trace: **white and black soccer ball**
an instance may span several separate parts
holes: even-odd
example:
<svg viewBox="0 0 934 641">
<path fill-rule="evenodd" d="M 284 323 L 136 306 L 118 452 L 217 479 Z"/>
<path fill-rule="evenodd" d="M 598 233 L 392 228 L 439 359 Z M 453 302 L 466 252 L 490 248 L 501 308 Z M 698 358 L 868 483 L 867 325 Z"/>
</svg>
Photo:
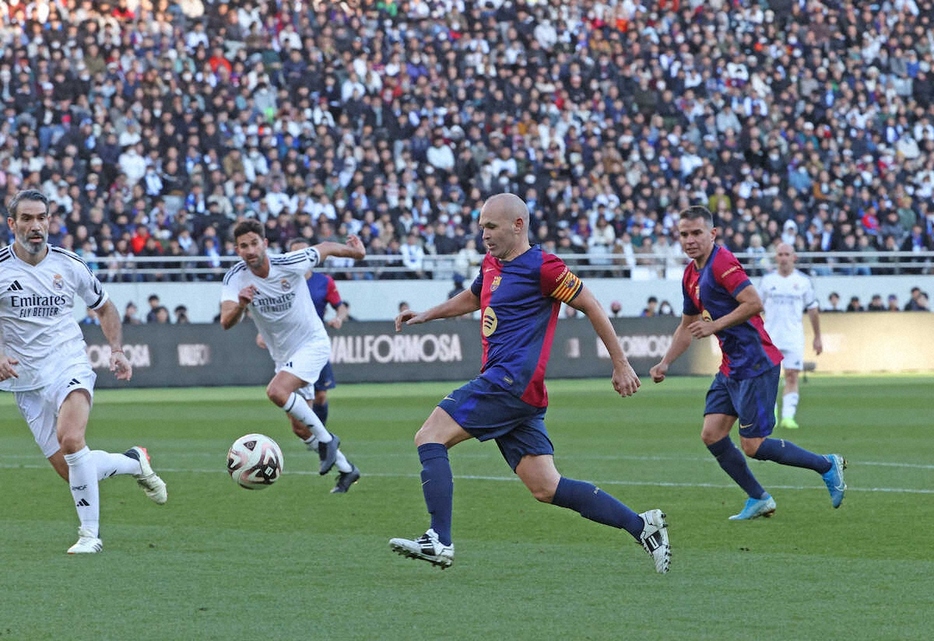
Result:
<svg viewBox="0 0 934 641">
<path fill-rule="evenodd" d="M 242 436 L 233 443 L 228 452 L 227 459 L 227 470 L 233 480 L 241 487 L 252 490 L 263 489 L 273 484 L 281 475 L 283 468 L 283 456 L 279 445 L 271 438 L 262 434 L 255 433 Z"/>
</svg>

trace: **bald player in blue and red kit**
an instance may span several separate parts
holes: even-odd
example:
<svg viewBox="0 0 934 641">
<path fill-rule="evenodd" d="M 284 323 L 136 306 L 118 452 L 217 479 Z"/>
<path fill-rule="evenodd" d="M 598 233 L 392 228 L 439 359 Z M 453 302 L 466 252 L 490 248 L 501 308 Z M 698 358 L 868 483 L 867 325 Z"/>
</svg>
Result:
<svg viewBox="0 0 934 641">
<path fill-rule="evenodd" d="M 392 551 L 445 568 L 452 564 L 454 549 L 451 536 L 453 481 L 447 450 L 467 439 L 495 440 L 506 461 L 537 500 L 577 511 L 585 518 L 627 531 L 652 557 L 657 573 L 669 571 L 670 549 L 664 512 L 656 509 L 639 514 L 592 484 L 560 476 L 553 462 L 554 449 L 543 423 L 548 401 L 544 379 L 561 302 L 586 314 L 609 353 L 613 364 L 612 385 L 623 398 L 634 394 L 641 384 L 620 346 L 608 317 L 593 295 L 560 259 L 528 244 L 529 212 L 524 202 L 513 194 L 501 194 L 491 197 L 481 209 L 479 221 L 487 251 L 480 273 L 470 288 L 425 312 L 403 311 L 396 319 L 396 328 L 482 311 L 481 330 L 483 346 L 482 371 L 477 378 L 444 397 L 414 437 L 422 467 L 422 490 L 431 520 L 430 530 L 415 540 L 395 538 L 390 541 Z"/>
<path fill-rule="evenodd" d="M 767 334 L 761 314 L 763 307 L 760 297 L 736 257 L 726 248 L 715 244 L 716 232 L 711 214 L 705 207 L 693 206 L 681 212 L 678 227 L 683 250 L 693 261 L 686 267 L 682 282 L 684 299 L 682 320 L 663 359 L 649 371 L 655 383 L 664 381 L 669 365 L 688 349 L 692 340 L 716 335 L 722 352 L 721 366 L 707 394 L 701 438 L 721 467 L 748 495 L 744 509 L 729 519 L 743 520 L 772 516 L 777 504 L 753 476 L 745 458 L 730 439 L 730 431 L 738 418 L 742 451 L 750 457 L 813 470 L 820 473 L 830 493 L 833 508 L 840 507 L 846 488 L 843 477 L 846 461 L 837 453 L 824 456 L 809 452 L 786 440 L 769 438 L 775 425 L 774 410 L 778 387 L 782 356 Z"/>
</svg>

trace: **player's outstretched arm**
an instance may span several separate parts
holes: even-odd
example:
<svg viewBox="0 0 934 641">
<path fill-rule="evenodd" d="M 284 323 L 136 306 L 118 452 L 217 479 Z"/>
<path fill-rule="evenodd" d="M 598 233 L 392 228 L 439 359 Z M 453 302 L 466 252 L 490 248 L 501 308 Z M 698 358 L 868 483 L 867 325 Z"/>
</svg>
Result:
<svg viewBox="0 0 934 641">
<path fill-rule="evenodd" d="M 322 263 L 326 258 L 330 256 L 346 258 L 351 258 L 355 260 L 362 260 L 365 256 L 365 247 L 360 239 L 355 235 L 350 235 L 345 243 L 338 243 L 330 241 L 325 241 L 314 245 L 314 249 L 318 252 Z"/>
<path fill-rule="evenodd" d="M 420 324 L 432 320 L 459 316 L 477 311 L 480 307 L 480 299 L 470 289 L 466 289 L 455 296 L 438 305 L 420 313 L 409 310 L 400 313 L 395 319 L 395 328 L 397 332 L 401 330 L 403 325 L 411 325 Z"/>
<path fill-rule="evenodd" d="M 636 393 L 642 383 L 632 368 L 618 340 L 612 324 L 603 308 L 585 285 L 579 294 L 569 304 L 585 314 L 590 321 L 595 331 L 607 349 L 613 364 L 612 384 L 615 390 L 623 397 L 627 397 Z"/>
<path fill-rule="evenodd" d="M 700 320 L 700 315 L 683 315 L 680 324 L 675 330 L 672 337 L 672 341 L 666 353 L 660 362 L 650 369 L 650 375 L 655 383 L 660 383 L 665 379 L 669 366 L 689 348 L 693 337 L 689 328 L 692 324 Z"/>
<path fill-rule="evenodd" d="M 123 352 L 122 329 L 122 321 L 119 312 L 113 302 L 109 300 L 100 308 L 96 310 L 100 320 L 101 329 L 111 348 L 110 365 L 110 371 L 114 372 L 118 380 L 130 380 L 132 376 L 132 367 Z"/>
</svg>

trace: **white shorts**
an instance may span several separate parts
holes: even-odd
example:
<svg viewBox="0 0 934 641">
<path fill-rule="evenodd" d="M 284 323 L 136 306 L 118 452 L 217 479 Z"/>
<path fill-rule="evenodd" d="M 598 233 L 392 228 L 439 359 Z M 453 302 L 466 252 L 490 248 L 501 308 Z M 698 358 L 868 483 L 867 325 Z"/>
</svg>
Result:
<svg viewBox="0 0 934 641">
<path fill-rule="evenodd" d="M 782 346 L 776 345 L 783 355 L 783 359 L 782 366 L 787 370 L 803 371 L 803 345 L 800 345 L 794 348 L 790 348 L 786 346 Z"/>
<path fill-rule="evenodd" d="M 306 343 L 290 356 L 289 360 L 283 363 L 276 363 L 275 372 L 285 371 L 301 379 L 306 384 L 301 388 L 294 392 L 307 400 L 312 400 L 315 396 L 314 383 L 318 380 L 321 371 L 330 358 L 330 342 Z"/>
<path fill-rule="evenodd" d="M 54 381 L 41 389 L 14 392 L 15 398 L 21 414 L 28 424 L 37 444 L 46 458 L 50 457 L 60 449 L 57 434 L 57 420 L 59 409 L 67 396 L 76 389 L 86 390 L 93 402 L 94 385 L 96 376 L 89 364 L 85 363 L 73 363 L 56 374 Z"/>
</svg>

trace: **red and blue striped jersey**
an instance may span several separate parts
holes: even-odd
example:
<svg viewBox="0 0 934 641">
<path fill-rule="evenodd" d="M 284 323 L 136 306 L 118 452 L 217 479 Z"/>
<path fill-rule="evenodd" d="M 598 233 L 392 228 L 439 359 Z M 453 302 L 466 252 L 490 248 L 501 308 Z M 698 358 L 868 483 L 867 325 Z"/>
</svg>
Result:
<svg viewBox="0 0 934 641">
<path fill-rule="evenodd" d="M 330 275 L 318 272 L 313 272 L 307 280 L 307 284 L 316 312 L 323 321 L 327 306 L 329 303 L 335 310 L 342 304 L 342 300 L 335 283 L 333 279 Z"/>
<path fill-rule="evenodd" d="M 544 379 L 561 303 L 571 302 L 582 290 L 583 284 L 557 256 L 545 253 L 537 245 L 510 261 L 504 262 L 487 254 L 483 261 L 480 273 L 471 286 L 471 290 L 480 300 L 483 355 L 480 375 L 535 407 L 547 407 L 547 394 Z"/>
<path fill-rule="evenodd" d="M 752 283 L 734 255 L 724 247 L 716 245 L 703 268 L 699 272 L 692 260 L 685 270 L 682 282 L 684 301 L 683 313 L 687 315 L 701 315 L 708 322 L 725 316 L 738 307 L 736 296 Z M 781 352 L 775 347 L 765 329 L 761 315 L 756 315 L 744 322 L 716 333 L 722 353 L 721 371 L 724 375 L 740 380 L 758 376 L 782 361 Z"/>
</svg>

